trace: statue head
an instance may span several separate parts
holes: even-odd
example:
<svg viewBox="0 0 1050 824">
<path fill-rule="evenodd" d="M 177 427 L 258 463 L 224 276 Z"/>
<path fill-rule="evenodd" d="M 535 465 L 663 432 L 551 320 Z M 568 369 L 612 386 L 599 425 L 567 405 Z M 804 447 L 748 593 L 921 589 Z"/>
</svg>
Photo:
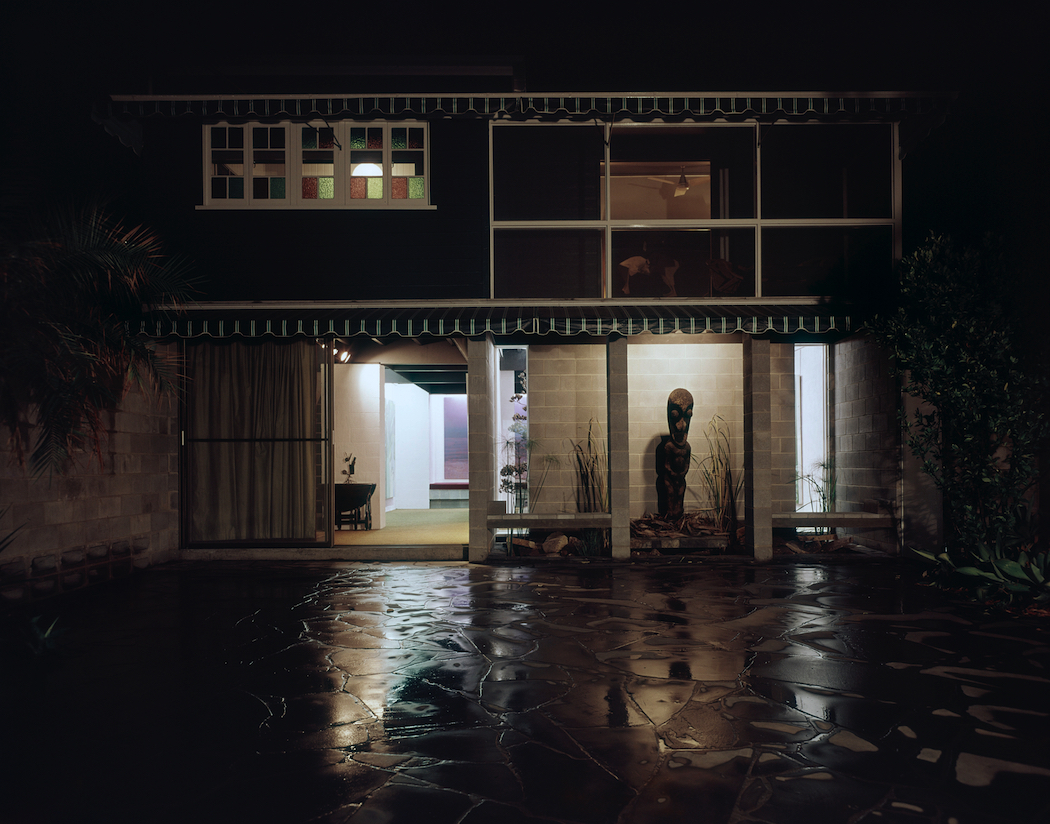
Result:
<svg viewBox="0 0 1050 824">
<path fill-rule="evenodd" d="M 667 403 L 667 417 L 670 434 L 674 442 L 680 445 L 686 442 L 693 412 L 694 401 L 690 392 L 682 388 L 676 388 L 670 393 Z"/>
</svg>

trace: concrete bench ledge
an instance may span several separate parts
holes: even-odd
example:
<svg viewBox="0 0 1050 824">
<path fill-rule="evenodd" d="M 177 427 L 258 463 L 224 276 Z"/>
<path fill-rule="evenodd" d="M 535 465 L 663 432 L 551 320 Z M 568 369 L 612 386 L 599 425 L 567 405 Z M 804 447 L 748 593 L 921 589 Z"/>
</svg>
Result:
<svg viewBox="0 0 1050 824">
<path fill-rule="evenodd" d="M 525 528 L 554 529 L 610 528 L 612 524 L 612 516 L 608 513 L 568 513 L 562 514 L 496 513 L 487 515 L 487 527 L 492 528 L 504 528 L 521 529 Z"/>
<path fill-rule="evenodd" d="M 772 516 L 772 527 L 777 528 L 786 528 L 804 526 L 822 527 L 865 528 L 875 529 L 882 528 L 895 528 L 893 515 L 886 513 L 860 512 L 791 512 L 789 513 L 777 513 Z"/>
</svg>

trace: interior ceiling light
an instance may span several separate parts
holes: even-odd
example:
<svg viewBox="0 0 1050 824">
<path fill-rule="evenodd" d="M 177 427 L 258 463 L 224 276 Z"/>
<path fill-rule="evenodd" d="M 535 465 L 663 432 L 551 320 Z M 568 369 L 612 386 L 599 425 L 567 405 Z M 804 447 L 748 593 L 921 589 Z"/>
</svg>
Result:
<svg viewBox="0 0 1050 824">
<path fill-rule="evenodd" d="M 372 163 L 360 163 L 355 166 L 350 176 L 363 176 L 367 177 L 382 176 L 382 169 L 378 164 Z"/>
<path fill-rule="evenodd" d="M 685 195 L 689 189 L 689 184 L 684 171 L 684 165 L 682 168 L 680 177 L 676 185 L 674 193 L 674 197 L 679 197 Z"/>
</svg>

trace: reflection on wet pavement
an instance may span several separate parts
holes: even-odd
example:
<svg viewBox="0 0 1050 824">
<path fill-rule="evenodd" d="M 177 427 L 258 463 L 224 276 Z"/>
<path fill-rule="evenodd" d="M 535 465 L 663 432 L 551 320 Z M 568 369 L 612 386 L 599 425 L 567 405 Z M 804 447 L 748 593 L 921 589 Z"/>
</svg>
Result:
<svg viewBox="0 0 1050 824">
<path fill-rule="evenodd" d="M 1050 822 L 1050 647 L 1045 622 L 983 615 L 916 584 L 913 571 L 890 559 L 824 560 L 759 566 L 724 561 L 641 563 L 538 563 L 534 566 L 473 566 L 466 564 L 174 564 L 50 605 L 64 631 L 58 657 L 29 660 L 8 643 L 2 649 L 2 804 L 4 822 L 417 822 L 768 822 Z"/>
</svg>

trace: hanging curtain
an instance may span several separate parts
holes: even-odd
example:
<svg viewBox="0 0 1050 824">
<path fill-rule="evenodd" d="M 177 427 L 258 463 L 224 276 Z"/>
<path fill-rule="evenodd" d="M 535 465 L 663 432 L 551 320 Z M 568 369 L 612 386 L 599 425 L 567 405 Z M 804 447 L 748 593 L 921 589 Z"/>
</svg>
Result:
<svg viewBox="0 0 1050 824">
<path fill-rule="evenodd" d="M 290 343 L 208 343 L 187 347 L 188 392 L 186 442 L 188 471 L 189 541 L 195 543 L 236 541 L 291 542 L 317 541 L 317 501 L 320 442 L 318 407 L 318 375 L 313 342 L 307 340 Z"/>
</svg>

